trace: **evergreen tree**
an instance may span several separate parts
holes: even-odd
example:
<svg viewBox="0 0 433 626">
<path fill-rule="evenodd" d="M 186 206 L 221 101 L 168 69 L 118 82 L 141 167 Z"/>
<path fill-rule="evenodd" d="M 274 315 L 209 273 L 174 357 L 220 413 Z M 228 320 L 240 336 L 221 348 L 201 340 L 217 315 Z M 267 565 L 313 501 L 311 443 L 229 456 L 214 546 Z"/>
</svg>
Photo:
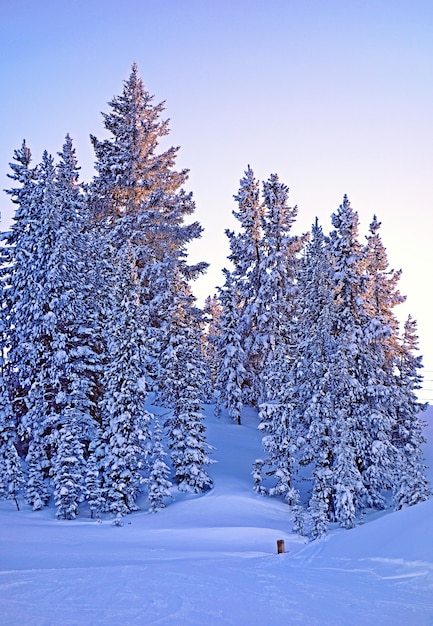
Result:
<svg viewBox="0 0 433 626">
<path fill-rule="evenodd" d="M 137 280 L 134 270 L 135 262 L 132 249 L 124 246 L 119 251 L 116 268 L 115 283 L 118 289 L 113 289 L 113 298 L 111 308 L 111 321 L 106 330 L 109 362 L 106 367 L 103 381 L 104 387 L 104 395 L 101 408 L 102 412 L 102 453 L 101 466 L 103 482 L 103 493 L 106 504 L 106 509 L 116 515 L 115 524 L 121 525 L 123 516 L 137 508 L 136 501 L 140 491 L 150 449 L 150 432 L 149 427 L 151 416 L 145 408 L 146 392 L 144 367 L 145 359 L 145 348 L 143 337 L 144 320 L 140 316 L 140 311 Z"/>
<path fill-rule="evenodd" d="M 99 463 L 92 445 L 87 459 L 86 466 L 85 489 L 85 499 L 89 505 L 91 518 L 94 519 L 100 520 L 101 513 L 104 509 L 105 505 L 101 485 L 101 480 L 99 467 Z M 95 438 L 95 442 L 100 440 L 99 438 Z"/>
<path fill-rule="evenodd" d="M 158 153 L 158 143 L 168 132 L 168 122 L 160 120 L 164 103 L 153 105 L 153 97 L 147 92 L 135 64 L 121 94 L 110 102 L 110 112 L 104 115 L 104 123 L 111 136 L 102 142 L 92 136 L 92 141 L 96 155 L 96 175 L 89 189 L 89 204 L 95 215 L 95 232 L 102 239 L 107 258 L 116 260 L 118 251 L 126 245 L 133 260 L 135 303 L 130 304 L 131 296 L 125 288 L 122 298 L 124 311 L 132 306 L 137 332 L 142 332 L 140 340 L 132 341 L 132 345 L 146 344 L 145 354 L 140 355 L 141 379 L 158 391 L 160 398 L 180 406 L 184 403 L 171 400 L 170 368 L 164 361 L 171 348 L 173 323 L 171 315 L 188 290 L 188 283 L 206 268 L 204 263 L 188 267 L 186 248 L 190 242 L 201 235 L 201 226 L 196 222 L 186 225 L 183 220 L 194 212 L 193 194 L 187 194 L 181 187 L 187 179 L 187 170 L 174 171 L 177 147 Z M 112 398 L 119 373 L 110 370 L 123 358 L 115 345 L 120 345 L 119 330 L 113 328 L 106 334 L 111 350 L 109 373 L 106 378 L 107 398 Z M 112 435 L 120 425 L 119 417 L 114 424 L 112 418 L 105 426 L 105 440 L 112 442 L 107 448 L 107 453 L 113 458 L 113 449 L 108 453 L 109 448 L 119 438 Z M 192 374 L 182 372 L 182 380 L 189 376 L 187 392 L 199 401 L 202 393 L 198 388 L 202 379 L 193 380 Z M 124 515 L 135 495 L 121 500 L 119 515 Z M 117 461 L 104 468 L 104 482 L 113 476 L 113 468 L 118 466 Z M 113 399 L 104 403 L 104 412 L 115 411 Z M 130 478 L 131 490 L 137 491 L 138 474 Z M 194 419 L 189 408 L 187 424 L 194 430 Z M 183 337 L 186 342 L 184 353 L 188 351 L 192 339 Z M 139 473 L 134 460 L 131 471 Z M 181 435 L 187 437 L 186 426 Z M 115 497 L 112 489 L 110 499 Z M 117 495 L 122 491 L 116 488 Z"/>
<path fill-rule="evenodd" d="M 290 234 L 297 215 L 297 207 L 288 207 L 288 187 L 279 181 L 278 176 L 274 174 L 263 184 L 263 196 L 265 210 L 263 220 L 263 243 L 265 250 L 261 272 L 262 277 L 258 295 L 258 302 L 261 303 L 258 313 L 259 322 L 256 337 L 256 345 L 259 345 L 258 351 L 262 353 L 257 378 L 257 397 L 259 401 L 264 401 L 272 395 L 272 385 L 267 379 L 269 374 L 274 379 L 276 368 L 272 361 L 280 362 L 286 368 L 286 358 L 294 353 L 294 323 L 296 316 L 295 302 L 296 288 L 296 276 L 300 253 L 307 239 L 307 234 L 300 237 Z"/>
<path fill-rule="evenodd" d="M 5 378 L 17 423 L 18 433 L 25 441 L 24 451 L 28 445 L 29 430 L 26 426 L 25 415 L 27 411 L 25 398 L 37 368 L 31 349 L 29 321 L 33 316 L 32 288 L 33 282 L 32 274 L 33 268 L 31 261 L 34 251 L 37 247 L 37 238 L 33 235 L 38 218 L 36 196 L 37 190 L 37 168 L 31 168 L 31 153 L 24 140 L 20 150 L 14 152 L 14 162 L 10 164 L 13 173 L 8 175 L 17 186 L 7 191 L 16 207 L 15 215 L 10 231 L 3 234 L 3 239 L 7 244 L 1 249 L 2 263 L 1 274 L 6 310 L 4 316 L 7 357 L 7 366 L 4 371 Z"/>
<path fill-rule="evenodd" d="M 296 284 L 299 256 L 307 236 L 297 237 L 289 234 L 297 214 L 297 207 L 288 207 L 288 188 L 280 182 L 276 175 L 272 175 L 263 187 L 264 206 L 265 210 L 262 220 L 264 255 L 261 264 L 261 281 L 257 300 L 260 304 L 254 352 L 262 355 L 256 383 L 260 422 L 259 428 L 264 431 L 263 446 L 267 457 L 256 461 L 254 473 L 257 491 L 284 497 L 294 510 L 297 524 L 302 520 L 298 510 L 299 492 L 295 484 L 299 465 L 300 417 L 293 399 L 293 377 L 291 369 L 295 356 Z M 264 481 L 272 482 L 270 487 L 265 488 Z"/>
<path fill-rule="evenodd" d="M 381 339 L 381 343 L 385 358 L 385 366 L 388 372 L 392 373 L 394 360 L 399 351 L 398 347 L 399 325 L 393 308 L 407 299 L 398 292 L 398 282 L 403 272 L 389 269 L 387 254 L 380 235 L 381 224 L 375 215 L 369 229 L 369 233 L 364 251 L 366 256 L 366 272 L 369 280 L 368 284 L 369 292 L 366 302 L 370 316 L 375 320 L 375 324 L 382 326 L 385 330 Z"/>
<path fill-rule="evenodd" d="M 355 506 L 358 510 L 367 504 L 382 507 L 384 503 L 382 492 L 392 485 L 392 466 L 395 461 L 395 450 L 391 442 L 392 420 L 389 409 L 392 390 L 389 386 L 385 370 L 385 354 L 382 348 L 382 339 L 386 333 L 382 320 L 372 316 L 369 307 L 369 297 L 371 289 L 371 281 L 366 271 L 368 260 L 358 240 L 358 218 L 346 196 L 337 214 L 332 217 L 335 230 L 331 235 L 331 252 L 334 263 L 334 274 L 335 312 L 334 325 L 340 361 L 347 369 L 342 379 L 346 392 L 345 402 L 351 407 L 346 422 L 352 425 L 350 440 L 353 447 L 353 457 L 356 461 L 357 470 L 362 476 L 362 482 L 357 482 L 354 497 Z"/>
<path fill-rule="evenodd" d="M 17 508 L 19 511 L 18 496 L 21 487 L 24 482 L 24 475 L 16 445 L 17 440 L 15 418 L 10 401 L 5 379 L 3 372 L 5 367 L 4 358 L 2 355 L 0 367 L 0 498 L 11 499 L 15 502 Z"/>
<path fill-rule="evenodd" d="M 222 307 L 216 295 L 206 297 L 203 310 L 205 331 L 203 339 L 204 344 L 203 347 L 210 385 L 207 396 L 205 400 L 210 403 L 216 400 L 214 396 L 216 388 L 219 364 L 218 345 L 221 334 L 221 321 Z"/>
<path fill-rule="evenodd" d="M 312 483 L 309 507 L 313 537 L 318 537 L 326 532 L 329 520 L 333 513 L 331 469 L 336 444 L 334 428 L 335 415 L 334 411 L 335 387 L 337 382 L 334 377 L 340 375 L 335 370 L 335 355 L 338 347 L 332 335 L 333 321 L 333 287 L 332 282 L 333 270 L 327 247 L 327 240 L 317 220 L 311 230 L 311 239 L 307 244 L 300 268 L 298 278 L 297 308 L 300 313 L 296 330 L 297 346 L 295 362 L 290 370 L 287 393 L 292 407 L 293 417 L 298 425 L 299 461 L 302 466 L 312 466 Z"/>
<path fill-rule="evenodd" d="M 233 213 L 241 223 L 241 230 L 239 234 L 227 231 L 230 242 L 231 253 L 228 258 L 234 263 L 233 277 L 235 300 L 239 315 L 239 329 L 240 343 L 245 355 L 246 381 L 244 385 L 244 395 L 247 402 L 256 406 L 267 399 L 267 375 L 274 377 L 276 369 L 272 362 L 280 359 L 279 353 L 288 354 L 293 348 L 294 297 L 298 257 L 307 237 L 292 236 L 290 232 L 297 215 L 297 207 L 288 207 L 288 188 L 280 182 L 277 175 L 272 175 L 263 185 L 263 203 L 259 201 L 260 190 L 250 166 L 241 182 L 239 193 L 236 197 L 239 209 Z"/>
<path fill-rule="evenodd" d="M 56 365 L 63 366 L 63 353 L 58 354 L 56 339 L 57 315 L 52 306 L 59 296 L 55 289 L 51 289 L 50 270 L 50 259 L 57 236 L 58 219 L 55 189 L 55 166 L 52 158 L 46 151 L 37 172 L 36 185 L 31 200 L 35 218 L 30 230 L 22 234 L 23 243 L 29 252 L 25 264 L 31 266 L 30 270 L 24 267 L 18 254 L 19 250 L 15 250 L 16 263 L 12 271 L 13 307 L 10 312 L 10 322 L 14 327 L 10 356 L 10 366 L 16 368 L 19 379 L 23 381 L 21 387 L 25 389 L 25 401 L 27 409 L 23 419 L 23 425 L 29 440 L 27 459 L 28 467 L 28 479 L 26 487 L 26 498 L 35 510 L 47 504 L 50 495 L 49 478 L 52 458 L 55 454 L 58 430 L 61 426 L 61 411 L 58 410 L 64 399 L 60 372 Z M 24 275 L 28 281 L 26 286 L 18 285 Z M 22 349 L 26 348 L 26 355 L 21 362 Z"/>
<path fill-rule="evenodd" d="M 237 424 L 241 424 L 241 413 L 243 402 L 243 386 L 246 380 L 246 371 L 244 367 L 244 354 L 241 344 L 241 338 L 239 334 L 240 321 L 236 300 L 234 283 L 232 276 L 228 270 L 224 270 L 226 279 L 224 288 L 220 294 L 222 311 L 220 318 L 220 336 L 218 341 L 219 363 L 219 370 L 217 374 L 216 387 L 217 392 L 216 413 L 220 413 L 222 407 L 227 408 L 230 416 Z"/>
<path fill-rule="evenodd" d="M 168 344 L 162 356 L 165 381 L 165 405 L 172 409 L 172 414 L 165 424 L 172 463 L 175 471 L 175 477 L 180 490 L 199 493 L 212 486 L 212 481 L 206 470 L 206 466 L 212 462 L 208 455 L 212 448 L 206 441 L 205 427 L 203 423 L 204 417 L 201 411 L 201 404 L 203 400 L 203 386 L 205 382 L 205 372 L 200 334 L 196 332 L 198 327 L 194 319 L 193 297 L 187 291 L 182 298 L 178 298 L 172 313 Z"/>
<path fill-rule="evenodd" d="M 23 167 L 28 168 L 29 154 L 25 149 L 19 155 L 23 164 L 13 174 L 25 182 L 22 190 L 10 190 L 17 204 L 16 223 L 7 239 L 10 265 L 6 279 L 8 286 L 8 368 L 16 382 L 13 387 L 20 393 L 21 401 L 15 402 L 19 431 L 28 444 L 29 477 L 26 492 L 30 503 L 37 509 L 46 503 L 50 493 L 47 481 L 56 462 L 59 433 L 64 426 L 68 412 L 74 412 L 77 428 L 76 439 L 91 438 L 92 422 L 91 410 L 93 390 L 88 374 L 88 362 L 94 369 L 95 355 L 86 343 L 92 330 L 83 321 L 87 313 L 83 306 L 85 290 L 90 291 L 82 260 L 85 255 L 81 210 L 83 202 L 78 179 L 78 168 L 71 139 L 67 136 L 59 165 L 55 166 L 52 158 L 45 152 L 41 163 L 32 174 L 23 172 Z"/>
<path fill-rule="evenodd" d="M 168 134 L 168 122 L 160 119 L 164 108 L 163 103 L 153 105 L 153 98 L 145 88 L 135 63 L 120 96 L 114 97 L 110 103 L 110 112 L 104 115 L 104 124 L 111 137 L 102 141 L 92 136 L 92 141 L 96 155 L 96 168 L 97 174 L 89 188 L 89 204 L 95 215 L 94 227 L 99 236 L 109 242 L 108 250 L 116 251 L 126 243 L 132 248 L 135 261 L 135 270 L 140 288 L 140 305 L 145 307 L 147 318 L 148 349 L 150 358 L 150 373 L 157 375 L 157 366 L 161 351 L 167 340 L 167 317 L 171 304 L 168 298 L 177 280 L 179 269 L 185 283 L 204 271 L 206 264 L 202 263 L 189 267 L 186 263 L 186 246 L 201 235 L 202 229 L 198 223 L 184 224 L 185 218 L 194 212 L 195 206 L 191 195 L 180 188 L 187 180 L 187 170 L 175 171 L 174 166 L 178 149 L 173 147 L 163 152 L 157 151 L 159 141 Z"/>
<path fill-rule="evenodd" d="M 170 489 L 173 485 L 169 479 L 170 473 L 170 469 L 165 462 L 166 455 L 162 441 L 162 431 L 157 417 L 155 415 L 151 457 L 149 464 L 149 476 L 147 480 L 148 486 L 148 496 L 150 504 L 149 512 L 156 512 L 166 507 L 164 500 L 171 497 Z"/>
<path fill-rule="evenodd" d="M 56 453 L 51 472 L 54 489 L 54 495 L 56 510 L 56 516 L 60 519 L 71 520 L 77 516 L 79 503 L 83 501 L 85 496 L 85 471 L 84 446 L 81 442 L 79 436 L 80 430 L 75 418 L 71 415 L 70 420 L 66 420 L 65 424 L 61 428 L 58 435 L 58 441 Z"/>
<path fill-rule="evenodd" d="M 7 369 L 5 356 L 6 348 L 7 310 L 5 297 L 2 284 L 0 283 L 1 296 L 0 303 L 0 498 L 11 499 L 15 502 L 17 509 L 19 509 L 18 496 L 21 487 L 24 481 L 24 475 L 17 449 L 18 438 L 16 430 L 16 420 L 10 399 L 6 373 Z"/>
<path fill-rule="evenodd" d="M 416 393 L 421 386 L 421 377 L 418 370 L 422 367 L 421 357 L 414 354 L 418 348 L 418 340 L 416 322 L 410 315 L 405 323 L 401 346 L 400 355 L 396 362 L 397 370 L 396 382 L 398 391 L 397 418 L 393 435 L 393 440 L 399 452 L 399 462 L 396 468 L 395 476 L 394 501 L 398 509 L 427 499 L 431 492 L 425 473 L 426 468 L 423 457 L 422 445 L 425 441 L 422 434 L 423 423 L 419 417 L 419 413 L 426 408 L 418 401 Z"/>
<path fill-rule="evenodd" d="M 246 374 L 243 389 L 244 402 L 255 405 L 257 398 L 256 382 L 258 378 L 261 356 L 260 342 L 257 336 L 259 329 L 259 317 L 261 309 L 261 303 L 259 299 L 262 276 L 262 262 L 264 257 L 263 238 L 263 229 L 264 206 L 260 201 L 260 186 L 254 175 L 253 171 L 249 165 L 240 183 L 238 194 L 234 196 L 238 206 L 238 210 L 232 212 L 240 224 L 240 232 L 236 234 L 232 231 L 226 230 L 231 250 L 229 258 L 233 265 L 232 278 L 234 303 L 238 311 L 239 325 L 237 331 L 244 354 Z"/>
</svg>

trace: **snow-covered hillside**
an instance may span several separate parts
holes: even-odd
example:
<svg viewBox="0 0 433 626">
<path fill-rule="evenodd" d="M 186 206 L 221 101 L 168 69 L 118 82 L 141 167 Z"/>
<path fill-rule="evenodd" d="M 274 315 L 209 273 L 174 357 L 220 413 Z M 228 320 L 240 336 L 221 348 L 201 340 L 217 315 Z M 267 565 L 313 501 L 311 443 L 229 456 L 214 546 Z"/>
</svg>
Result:
<svg viewBox="0 0 433 626">
<path fill-rule="evenodd" d="M 11 502 L 0 502 L 0 622 L 6 626 L 41 626 L 157 624 L 162 626 L 205 625 L 275 626 L 291 624 L 414 625 L 433 625 L 433 499 L 398 512 L 376 513 L 365 517 L 362 524 L 351 530 L 334 530 L 325 538 L 311 543 L 291 533 L 291 523 L 287 506 L 277 500 L 261 497 L 252 491 L 251 466 L 261 449 L 255 414 L 246 412 L 243 426 L 238 426 L 223 417 L 216 419 L 209 408 L 207 416 L 208 441 L 217 448 L 213 455 L 219 462 L 210 468 L 215 488 L 201 496 L 174 493 L 174 500 L 164 511 L 149 515 L 144 509 L 127 517 L 123 527 L 114 527 L 108 518 L 99 523 L 81 516 L 75 521 L 57 521 L 52 507 L 36 513 L 23 503 L 19 513 Z M 430 479 L 433 483 L 433 407 L 426 412 L 428 442 L 425 449 Z M 276 555 L 276 539 L 285 539 L 286 554 Z"/>
</svg>

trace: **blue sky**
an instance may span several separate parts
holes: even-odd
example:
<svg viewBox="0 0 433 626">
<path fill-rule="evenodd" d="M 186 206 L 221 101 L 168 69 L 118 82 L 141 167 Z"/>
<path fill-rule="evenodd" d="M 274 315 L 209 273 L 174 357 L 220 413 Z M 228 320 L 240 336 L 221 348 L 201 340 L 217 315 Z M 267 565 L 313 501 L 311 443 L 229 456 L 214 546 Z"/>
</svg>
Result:
<svg viewBox="0 0 433 626">
<path fill-rule="evenodd" d="M 248 164 L 262 181 L 275 172 L 290 188 L 291 202 L 300 206 L 296 232 L 307 230 L 317 214 L 328 232 L 331 218 L 346 192 L 360 214 L 363 235 L 375 212 L 383 223 L 382 234 L 392 266 L 404 269 L 400 290 L 408 296 L 408 303 L 400 307 L 403 318 L 409 311 L 418 321 L 426 370 L 433 370 L 433 342 L 430 330 L 433 213 L 431 187 L 433 155 L 433 2 L 429 0 L 400 1 L 314 0 L 71 0 L 67 2 L 20 0 L 0 1 L 0 72 L 2 91 L 0 102 L 0 188 L 8 187 L 8 162 L 25 137 L 37 163 L 45 148 L 54 155 L 61 147 L 67 131 L 73 136 L 84 180 L 91 179 L 93 156 L 88 134 L 103 135 L 101 111 L 107 111 L 107 102 L 119 92 L 135 60 L 146 85 L 157 101 L 166 100 L 166 114 L 171 120 L 170 144 L 181 146 L 177 165 L 190 168 L 188 188 L 194 192 L 197 205 L 196 217 L 206 229 L 202 240 L 191 251 L 193 258 L 211 262 L 211 269 L 196 290 L 200 298 L 216 289 L 228 250 L 224 229 L 235 226 L 232 197 Z M 3 228 L 7 228 L 12 210 L 5 194 L 0 200 Z"/>
</svg>

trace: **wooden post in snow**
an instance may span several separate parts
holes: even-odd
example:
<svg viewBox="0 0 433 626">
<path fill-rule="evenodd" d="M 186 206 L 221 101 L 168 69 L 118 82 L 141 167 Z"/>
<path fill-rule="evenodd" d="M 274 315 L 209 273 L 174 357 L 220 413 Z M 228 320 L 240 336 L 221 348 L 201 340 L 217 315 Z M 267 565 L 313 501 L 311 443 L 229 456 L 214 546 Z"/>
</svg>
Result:
<svg viewBox="0 0 433 626">
<path fill-rule="evenodd" d="M 279 539 L 278 541 L 277 539 L 277 554 L 280 554 L 285 553 L 285 544 L 283 539 Z"/>
</svg>

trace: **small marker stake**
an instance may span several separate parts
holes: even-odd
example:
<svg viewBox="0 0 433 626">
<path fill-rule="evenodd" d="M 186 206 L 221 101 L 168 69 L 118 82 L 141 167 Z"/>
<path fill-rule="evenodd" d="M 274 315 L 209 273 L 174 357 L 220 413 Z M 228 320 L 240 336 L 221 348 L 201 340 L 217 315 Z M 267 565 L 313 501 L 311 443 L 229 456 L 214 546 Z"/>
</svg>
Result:
<svg viewBox="0 0 433 626">
<path fill-rule="evenodd" d="M 281 554 L 285 552 L 285 544 L 283 539 L 279 539 L 278 541 L 277 539 L 277 554 Z"/>
</svg>

